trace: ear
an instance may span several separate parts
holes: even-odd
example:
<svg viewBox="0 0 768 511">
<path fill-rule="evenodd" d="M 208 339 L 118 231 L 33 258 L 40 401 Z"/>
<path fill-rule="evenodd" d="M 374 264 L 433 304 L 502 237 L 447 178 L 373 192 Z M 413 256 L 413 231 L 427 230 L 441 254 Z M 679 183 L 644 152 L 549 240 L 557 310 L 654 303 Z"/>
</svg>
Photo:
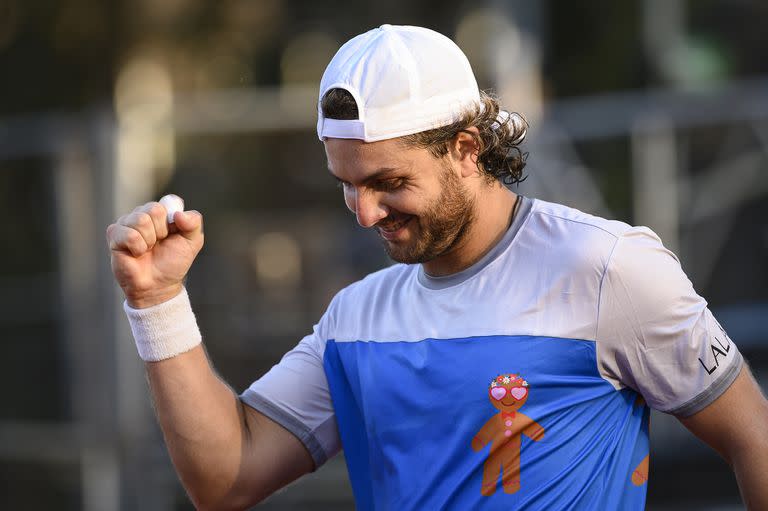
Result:
<svg viewBox="0 0 768 511">
<path fill-rule="evenodd" d="M 475 127 L 470 127 L 465 130 L 458 133 L 451 142 L 450 151 L 451 157 L 461 170 L 462 177 L 468 177 L 479 174 L 480 170 L 477 163 L 478 152 L 480 148 L 476 137 L 479 137 L 479 130 Z"/>
</svg>

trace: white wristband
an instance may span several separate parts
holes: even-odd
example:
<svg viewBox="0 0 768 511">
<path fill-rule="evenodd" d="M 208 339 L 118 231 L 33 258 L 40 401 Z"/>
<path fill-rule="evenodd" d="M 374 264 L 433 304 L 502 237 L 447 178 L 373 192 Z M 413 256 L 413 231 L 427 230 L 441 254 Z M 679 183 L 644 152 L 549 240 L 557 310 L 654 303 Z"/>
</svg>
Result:
<svg viewBox="0 0 768 511">
<path fill-rule="evenodd" d="M 190 350 L 201 343 L 202 339 L 189 299 L 186 289 L 182 287 L 182 292 L 170 300 L 144 309 L 133 309 L 125 300 L 123 307 L 127 315 L 136 344 L 140 358 L 145 361 L 158 361 L 173 357 Z"/>
</svg>

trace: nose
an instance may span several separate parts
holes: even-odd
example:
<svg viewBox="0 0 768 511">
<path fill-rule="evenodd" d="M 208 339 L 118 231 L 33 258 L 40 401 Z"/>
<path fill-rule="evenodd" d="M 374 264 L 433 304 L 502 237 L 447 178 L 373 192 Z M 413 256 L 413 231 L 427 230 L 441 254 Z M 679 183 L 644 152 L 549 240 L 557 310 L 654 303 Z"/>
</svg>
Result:
<svg viewBox="0 0 768 511">
<path fill-rule="evenodd" d="M 345 193 L 345 201 L 348 207 L 356 216 L 357 221 L 360 226 L 367 228 L 372 227 L 388 215 L 388 208 L 382 204 L 376 192 L 356 189 L 351 189 Z"/>
</svg>

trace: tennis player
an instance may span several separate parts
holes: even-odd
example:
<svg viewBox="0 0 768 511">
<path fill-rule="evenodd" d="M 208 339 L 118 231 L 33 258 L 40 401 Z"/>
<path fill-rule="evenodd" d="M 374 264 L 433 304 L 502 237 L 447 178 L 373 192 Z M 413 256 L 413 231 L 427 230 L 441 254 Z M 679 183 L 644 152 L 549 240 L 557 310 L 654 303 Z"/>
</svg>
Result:
<svg viewBox="0 0 768 511">
<path fill-rule="evenodd" d="M 318 98 L 318 136 L 325 147 L 329 172 L 340 183 L 345 203 L 361 226 L 375 229 L 394 264 L 339 291 L 311 332 L 240 396 L 215 374 L 206 356 L 183 280 L 203 244 L 202 215 L 195 211 L 177 212 L 169 226 L 164 206 L 154 202 L 140 206 L 106 229 L 114 273 L 126 296 L 125 307 L 141 358 L 146 361 L 152 395 L 171 458 L 191 499 L 200 509 L 244 509 L 344 451 L 357 507 L 364 510 L 553 510 L 560 509 L 643 510 L 649 472 L 649 408 L 672 414 L 731 464 L 748 508 L 768 510 L 768 405 L 737 347 L 695 291 L 676 258 L 649 228 L 632 226 L 514 193 L 506 185 L 521 181 L 524 162 L 519 147 L 527 132 L 523 117 L 501 110 L 496 99 L 479 91 L 467 58 L 450 39 L 425 28 L 385 25 L 355 37 L 340 48 L 324 72 Z"/>
</svg>

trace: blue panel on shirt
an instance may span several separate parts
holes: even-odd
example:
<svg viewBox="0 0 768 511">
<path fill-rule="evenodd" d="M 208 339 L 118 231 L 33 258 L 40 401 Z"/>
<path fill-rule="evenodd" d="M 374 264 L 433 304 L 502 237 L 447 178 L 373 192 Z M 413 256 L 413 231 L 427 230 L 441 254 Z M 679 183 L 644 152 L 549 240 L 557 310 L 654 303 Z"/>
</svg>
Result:
<svg viewBox="0 0 768 511">
<path fill-rule="evenodd" d="M 453 509 L 457 510 L 536 509 L 644 509 L 646 485 L 634 486 L 630 476 L 648 452 L 648 408 L 636 402 L 638 394 L 630 390 L 617 391 L 598 374 L 594 343 L 589 341 L 529 336 L 492 336 L 444 340 L 429 339 L 417 342 L 327 342 L 324 364 L 358 509 L 396 510 Z M 490 379 L 508 373 L 518 374 L 528 382 L 529 396 L 518 412 L 539 423 L 545 430 L 543 438 L 536 442 L 523 435 L 520 456 L 520 489 L 515 493 L 504 493 L 500 478 L 494 495 L 481 495 L 483 467 L 490 453 L 490 443 L 477 453 L 471 448 L 472 439 L 498 411 L 488 399 Z"/>
</svg>

